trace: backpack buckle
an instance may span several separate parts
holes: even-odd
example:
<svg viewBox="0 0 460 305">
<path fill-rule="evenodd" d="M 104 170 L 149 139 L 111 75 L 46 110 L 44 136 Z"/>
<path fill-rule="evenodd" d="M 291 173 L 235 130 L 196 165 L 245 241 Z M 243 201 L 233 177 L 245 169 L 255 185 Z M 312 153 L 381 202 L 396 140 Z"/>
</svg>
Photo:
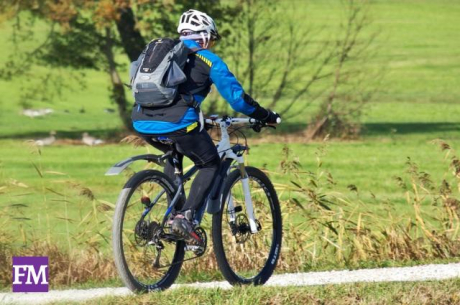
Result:
<svg viewBox="0 0 460 305">
<path fill-rule="evenodd" d="M 187 106 L 191 107 L 195 109 L 197 109 L 199 108 L 199 104 L 195 99 L 192 93 L 187 95 L 181 94 L 182 99 L 187 105 Z"/>
</svg>

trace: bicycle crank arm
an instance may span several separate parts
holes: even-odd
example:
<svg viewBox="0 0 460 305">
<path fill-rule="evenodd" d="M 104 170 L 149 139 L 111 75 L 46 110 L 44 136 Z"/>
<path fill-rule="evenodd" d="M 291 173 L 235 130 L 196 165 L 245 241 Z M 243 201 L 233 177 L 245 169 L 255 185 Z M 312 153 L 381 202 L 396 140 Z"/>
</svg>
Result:
<svg viewBox="0 0 460 305">
<path fill-rule="evenodd" d="M 185 247 L 185 251 L 191 251 L 195 252 L 200 251 L 199 253 L 205 253 L 204 252 L 205 248 L 200 246 L 194 245 L 186 245 Z M 202 255 L 202 254 L 201 255 L 197 255 L 198 257 Z"/>
</svg>

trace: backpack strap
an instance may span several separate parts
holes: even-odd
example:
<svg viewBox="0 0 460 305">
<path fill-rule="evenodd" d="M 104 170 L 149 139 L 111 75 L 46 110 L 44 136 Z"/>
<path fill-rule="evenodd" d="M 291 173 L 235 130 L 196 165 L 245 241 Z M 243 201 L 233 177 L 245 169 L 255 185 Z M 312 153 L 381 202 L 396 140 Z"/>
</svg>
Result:
<svg viewBox="0 0 460 305">
<path fill-rule="evenodd" d="M 192 90 L 187 94 L 180 94 L 182 99 L 185 103 L 188 106 L 197 110 L 201 109 L 200 108 L 198 103 L 195 99 L 193 95 L 198 93 L 207 88 L 207 86 L 202 86 Z M 189 48 L 187 47 L 188 51 L 189 49 L 188 55 L 194 54 L 199 51 L 204 49 L 200 47 Z"/>
<path fill-rule="evenodd" d="M 180 94 L 180 95 L 182 99 L 185 103 L 188 106 L 197 110 L 199 110 L 199 103 L 195 100 L 194 95 L 195 94 L 200 92 L 206 88 L 207 87 L 204 86 L 200 87 L 190 91 L 188 94 Z"/>
</svg>

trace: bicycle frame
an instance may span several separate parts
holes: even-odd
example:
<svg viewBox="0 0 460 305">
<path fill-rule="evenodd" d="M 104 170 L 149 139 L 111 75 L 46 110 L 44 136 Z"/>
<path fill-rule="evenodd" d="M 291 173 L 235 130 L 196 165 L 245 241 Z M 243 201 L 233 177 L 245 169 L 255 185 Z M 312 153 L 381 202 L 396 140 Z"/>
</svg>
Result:
<svg viewBox="0 0 460 305">
<path fill-rule="evenodd" d="M 243 152 L 248 148 L 239 144 L 231 146 L 228 129 L 231 125 L 248 124 L 255 123 L 257 120 L 250 118 L 240 118 L 222 117 L 224 118 L 211 117 L 210 119 L 206 119 L 206 123 L 212 125 L 219 125 L 221 132 L 221 139 L 216 146 L 220 157 L 222 161 L 218 176 L 213 185 L 212 190 L 204 205 L 198 210 L 195 216 L 195 221 L 198 225 L 202 220 L 207 206 L 208 213 L 216 213 L 220 211 L 226 198 L 221 198 L 223 189 L 224 181 L 230 171 L 231 164 L 236 162 L 241 174 L 241 179 L 245 200 L 245 204 L 251 232 L 258 233 L 258 228 L 252 202 L 248 176 L 245 170 Z M 178 160 L 174 153 L 168 153 L 162 156 L 150 155 L 142 155 L 129 158 L 118 163 L 108 170 L 106 175 L 117 175 L 135 161 L 140 160 L 145 160 L 156 163 L 160 165 L 164 165 L 164 160 L 172 157 L 175 168 L 177 190 L 164 216 L 162 223 L 163 228 L 170 214 L 182 195 L 184 182 L 188 181 L 199 170 L 194 166 L 182 176 Z M 228 210 L 230 213 L 230 221 L 235 221 L 235 215 L 233 201 L 230 193 L 229 195 Z M 150 205 L 146 207 L 142 214 L 142 218 L 146 216 L 164 193 L 163 190 Z"/>
<path fill-rule="evenodd" d="M 250 193 L 249 180 L 245 170 L 243 152 L 248 148 L 241 145 L 231 146 L 230 139 L 228 132 L 228 128 L 233 124 L 239 124 L 250 123 L 252 119 L 236 118 L 227 117 L 220 119 L 207 119 L 205 123 L 212 124 L 219 124 L 221 132 L 221 139 L 216 146 L 220 157 L 222 161 L 218 176 L 214 182 L 211 192 L 207 199 L 205 204 L 197 211 L 194 221 L 200 225 L 207 207 L 208 213 L 218 213 L 222 207 L 223 201 L 227 198 L 221 198 L 223 187 L 223 183 L 230 170 L 231 164 L 236 161 L 242 177 L 242 182 L 245 199 L 246 211 L 247 210 L 250 227 L 252 233 L 258 233 L 258 228 Z M 173 163 L 175 164 L 176 182 L 178 189 L 165 214 L 163 219 L 162 226 L 165 224 L 169 216 L 180 197 L 183 190 L 183 183 L 191 178 L 198 170 L 194 165 L 182 178 L 176 158 L 173 155 Z M 235 221 L 236 216 L 234 210 L 232 198 L 230 193 L 228 208 L 230 212 L 230 221 Z"/>
</svg>

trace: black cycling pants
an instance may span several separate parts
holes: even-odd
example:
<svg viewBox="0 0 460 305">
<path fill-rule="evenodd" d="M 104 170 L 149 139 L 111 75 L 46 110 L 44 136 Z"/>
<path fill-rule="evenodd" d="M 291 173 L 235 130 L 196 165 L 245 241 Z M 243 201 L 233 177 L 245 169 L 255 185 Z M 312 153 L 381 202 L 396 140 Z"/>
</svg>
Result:
<svg viewBox="0 0 460 305">
<path fill-rule="evenodd" d="M 180 163 L 182 168 L 183 155 L 187 157 L 193 161 L 199 170 L 192 184 L 189 195 L 185 203 L 181 202 L 175 210 L 182 212 L 189 210 L 194 212 L 203 205 L 211 190 L 214 181 L 218 173 L 220 165 L 220 158 L 216 148 L 210 136 L 205 130 L 199 131 L 198 127 L 188 133 L 180 135 L 168 135 L 167 138 L 171 140 L 176 149 L 179 153 Z M 147 142 L 156 148 L 164 152 L 171 150 L 171 145 L 164 144 L 157 141 L 158 136 L 150 135 L 142 135 Z M 167 162 L 164 173 L 174 180 L 174 167 L 172 162 Z"/>
</svg>

